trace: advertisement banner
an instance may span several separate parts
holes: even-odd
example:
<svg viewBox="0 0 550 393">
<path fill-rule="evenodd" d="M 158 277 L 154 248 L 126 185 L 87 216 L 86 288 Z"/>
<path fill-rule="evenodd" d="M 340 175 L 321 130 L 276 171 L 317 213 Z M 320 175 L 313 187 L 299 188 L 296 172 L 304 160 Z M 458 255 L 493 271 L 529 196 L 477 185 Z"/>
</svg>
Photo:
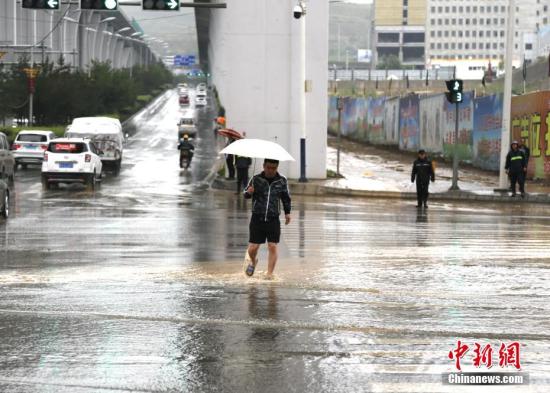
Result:
<svg viewBox="0 0 550 393">
<path fill-rule="evenodd" d="M 336 134 L 338 130 L 338 118 L 337 99 L 339 99 L 335 96 L 329 96 L 328 99 L 328 132 Z"/>
<path fill-rule="evenodd" d="M 501 94 L 488 96 L 478 98 L 474 100 L 474 117 L 473 140 L 473 157 L 472 161 L 475 166 L 484 169 L 498 171 L 500 163 L 500 152 L 502 128 L 503 96 Z"/>
<path fill-rule="evenodd" d="M 421 98 L 420 103 L 420 128 L 421 132 L 420 141 L 420 147 L 431 153 L 442 153 L 443 149 L 443 107 L 445 96 L 442 94 L 430 96 Z"/>
<path fill-rule="evenodd" d="M 367 124 L 367 100 L 363 98 L 345 97 L 344 100 L 344 108 L 342 112 L 342 134 L 356 140 L 364 141 L 366 140 Z"/>
<path fill-rule="evenodd" d="M 460 160 L 467 162 L 471 162 L 473 154 L 472 153 L 473 115 L 473 92 L 463 92 L 463 102 L 459 104 L 459 109 L 458 148 L 458 156 Z M 454 149 L 455 122 L 456 104 L 450 103 L 445 99 L 444 101 L 443 128 L 443 152 L 446 157 L 452 157 Z"/>
<path fill-rule="evenodd" d="M 401 98 L 399 102 L 399 149 L 407 151 L 413 151 L 418 150 L 420 142 L 419 110 L 419 99 L 418 95 L 412 94 L 404 98 Z"/>
<path fill-rule="evenodd" d="M 384 119 L 384 125 L 385 143 L 391 145 L 398 145 L 399 141 L 399 98 L 395 97 L 385 98 Z"/>
<path fill-rule="evenodd" d="M 385 96 L 380 98 L 368 98 L 368 111 L 367 118 L 368 126 L 367 137 L 367 141 L 374 144 L 383 144 L 385 141 L 385 132 L 384 128 L 385 112 Z"/>
<path fill-rule="evenodd" d="M 550 92 L 547 91 L 543 92 L 539 92 L 513 97 L 512 102 L 511 114 L 512 128 L 512 140 L 523 140 L 530 150 L 530 155 L 527 174 L 528 178 L 543 179 L 550 179 L 550 134 L 549 130 L 550 118 Z"/>
</svg>

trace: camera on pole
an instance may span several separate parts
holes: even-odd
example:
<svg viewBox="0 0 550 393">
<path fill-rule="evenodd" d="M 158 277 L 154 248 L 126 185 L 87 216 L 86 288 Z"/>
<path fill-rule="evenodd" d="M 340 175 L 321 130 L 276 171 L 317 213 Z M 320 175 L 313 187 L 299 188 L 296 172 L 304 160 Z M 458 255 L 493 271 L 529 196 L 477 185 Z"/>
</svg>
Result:
<svg viewBox="0 0 550 393">
<path fill-rule="evenodd" d="M 463 100 L 463 81 L 458 79 L 455 79 L 446 81 L 446 85 L 449 92 L 446 92 L 446 96 L 447 100 L 451 103 L 461 103 Z"/>
</svg>

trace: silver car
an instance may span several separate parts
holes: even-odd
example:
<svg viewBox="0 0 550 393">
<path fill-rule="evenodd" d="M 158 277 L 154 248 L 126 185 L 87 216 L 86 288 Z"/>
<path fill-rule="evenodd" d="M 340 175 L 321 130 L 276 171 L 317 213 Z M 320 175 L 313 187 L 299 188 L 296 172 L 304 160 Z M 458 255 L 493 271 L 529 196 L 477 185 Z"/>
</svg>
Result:
<svg viewBox="0 0 550 393">
<path fill-rule="evenodd" d="M 0 132 L 0 179 L 9 181 L 13 183 L 15 170 L 16 166 L 12 151 L 10 149 L 9 143 L 7 138 L 5 134 Z"/>
<path fill-rule="evenodd" d="M 12 145 L 13 155 L 15 159 L 16 165 L 20 165 L 24 170 L 30 164 L 40 165 L 43 161 L 44 153 L 48 147 L 50 141 L 56 138 L 56 135 L 51 131 L 38 131 L 32 130 L 26 131 L 24 130 L 19 132 Z"/>
<path fill-rule="evenodd" d="M 6 219 L 9 217 L 10 194 L 10 191 L 8 185 L 4 181 L 0 180 L 0 216 Z"/>
</svg>

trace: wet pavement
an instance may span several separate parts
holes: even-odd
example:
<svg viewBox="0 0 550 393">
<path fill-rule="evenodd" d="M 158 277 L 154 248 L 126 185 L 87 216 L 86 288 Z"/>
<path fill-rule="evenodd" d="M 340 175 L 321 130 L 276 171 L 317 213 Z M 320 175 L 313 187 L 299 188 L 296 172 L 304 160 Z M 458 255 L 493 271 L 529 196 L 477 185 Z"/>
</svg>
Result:
<svg viewBox="0 0 550 393">
<path fill-rule="evenodd" d="M 188 172 L 178 169 L 176 126 L 179 114 L 176 92 L 169 92 L 137 119 L 138 129 L 126 149 L 120 176 L 107 175 L 100 189 L 91 193 L 77 186 L 42 192 L 38 169 L 17 172 L 14 214 L 7 223 L 0 223 L 0 392 L 307 392 L 550 392 L 550 285 L 548 281 L 550 223 L 545 206 L 509 206 L 486 204 L 476 207 L 461 204 L 433 203 L 428 210 L 417 211 L 413 201 L 294 197 L 293 222 L 283 230 L 275 281 L 264 281 L 265 249 L 260 254 L 261 265 L 255 277 L 248 280 L 240 270 L 248 236 L 249 203 L 229 192 L 210 190 L 204 183 L 222 141 L 215 142 L 211 127 L 212 112 L 201 110 L 196 154 Z M 456 370 L 448 355 L 459 340 L 473 347 L 475 342 L 495 347 L 493 371 L 516 371 L 498 366 L 499 343 L 520 342 L 522 371 L 529 374 L 530 385 L 505 387 L 443 386 L 441 373 Z M 462 359 L 463 371 L 473 371 L 472 350 Z"/>
</svg>

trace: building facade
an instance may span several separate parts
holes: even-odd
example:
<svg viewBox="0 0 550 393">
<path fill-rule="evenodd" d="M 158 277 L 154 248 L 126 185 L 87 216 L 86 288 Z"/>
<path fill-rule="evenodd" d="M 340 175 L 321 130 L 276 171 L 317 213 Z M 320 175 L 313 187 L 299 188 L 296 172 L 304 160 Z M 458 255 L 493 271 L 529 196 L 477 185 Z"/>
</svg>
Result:
<svg viewBox="0 0 550 393">
<path fill-rule="evenodd" d="M 379 64 L 387 57 L 394 56 L 398 58 L 401 64 L 417 68 L 424 68 L 425 64 L 425 45 L 426 17 L 427 7 L 426 0 L 386 0 L 382 1 L 375 1 L 375 15 L 374 19 L 375 29 L 375 62 Z"/>
<path fill-rule="evenodd" d="M 495 67 L 504 60 L 506 50 L 507 10 L 508 0 L 428 0 L 426 31 L 426 68 L 455 64 L 467 66 L 470 71 L 486 68 L 490 61 Z M 515 67 L 520 66 L 524 59 L 531 61 L 540 55 L 539 30 L 549 22 L 549 0 L 522 0 L 516 2 L 514 29 L 514 56 L 513 63 Z"/>
</svg>

